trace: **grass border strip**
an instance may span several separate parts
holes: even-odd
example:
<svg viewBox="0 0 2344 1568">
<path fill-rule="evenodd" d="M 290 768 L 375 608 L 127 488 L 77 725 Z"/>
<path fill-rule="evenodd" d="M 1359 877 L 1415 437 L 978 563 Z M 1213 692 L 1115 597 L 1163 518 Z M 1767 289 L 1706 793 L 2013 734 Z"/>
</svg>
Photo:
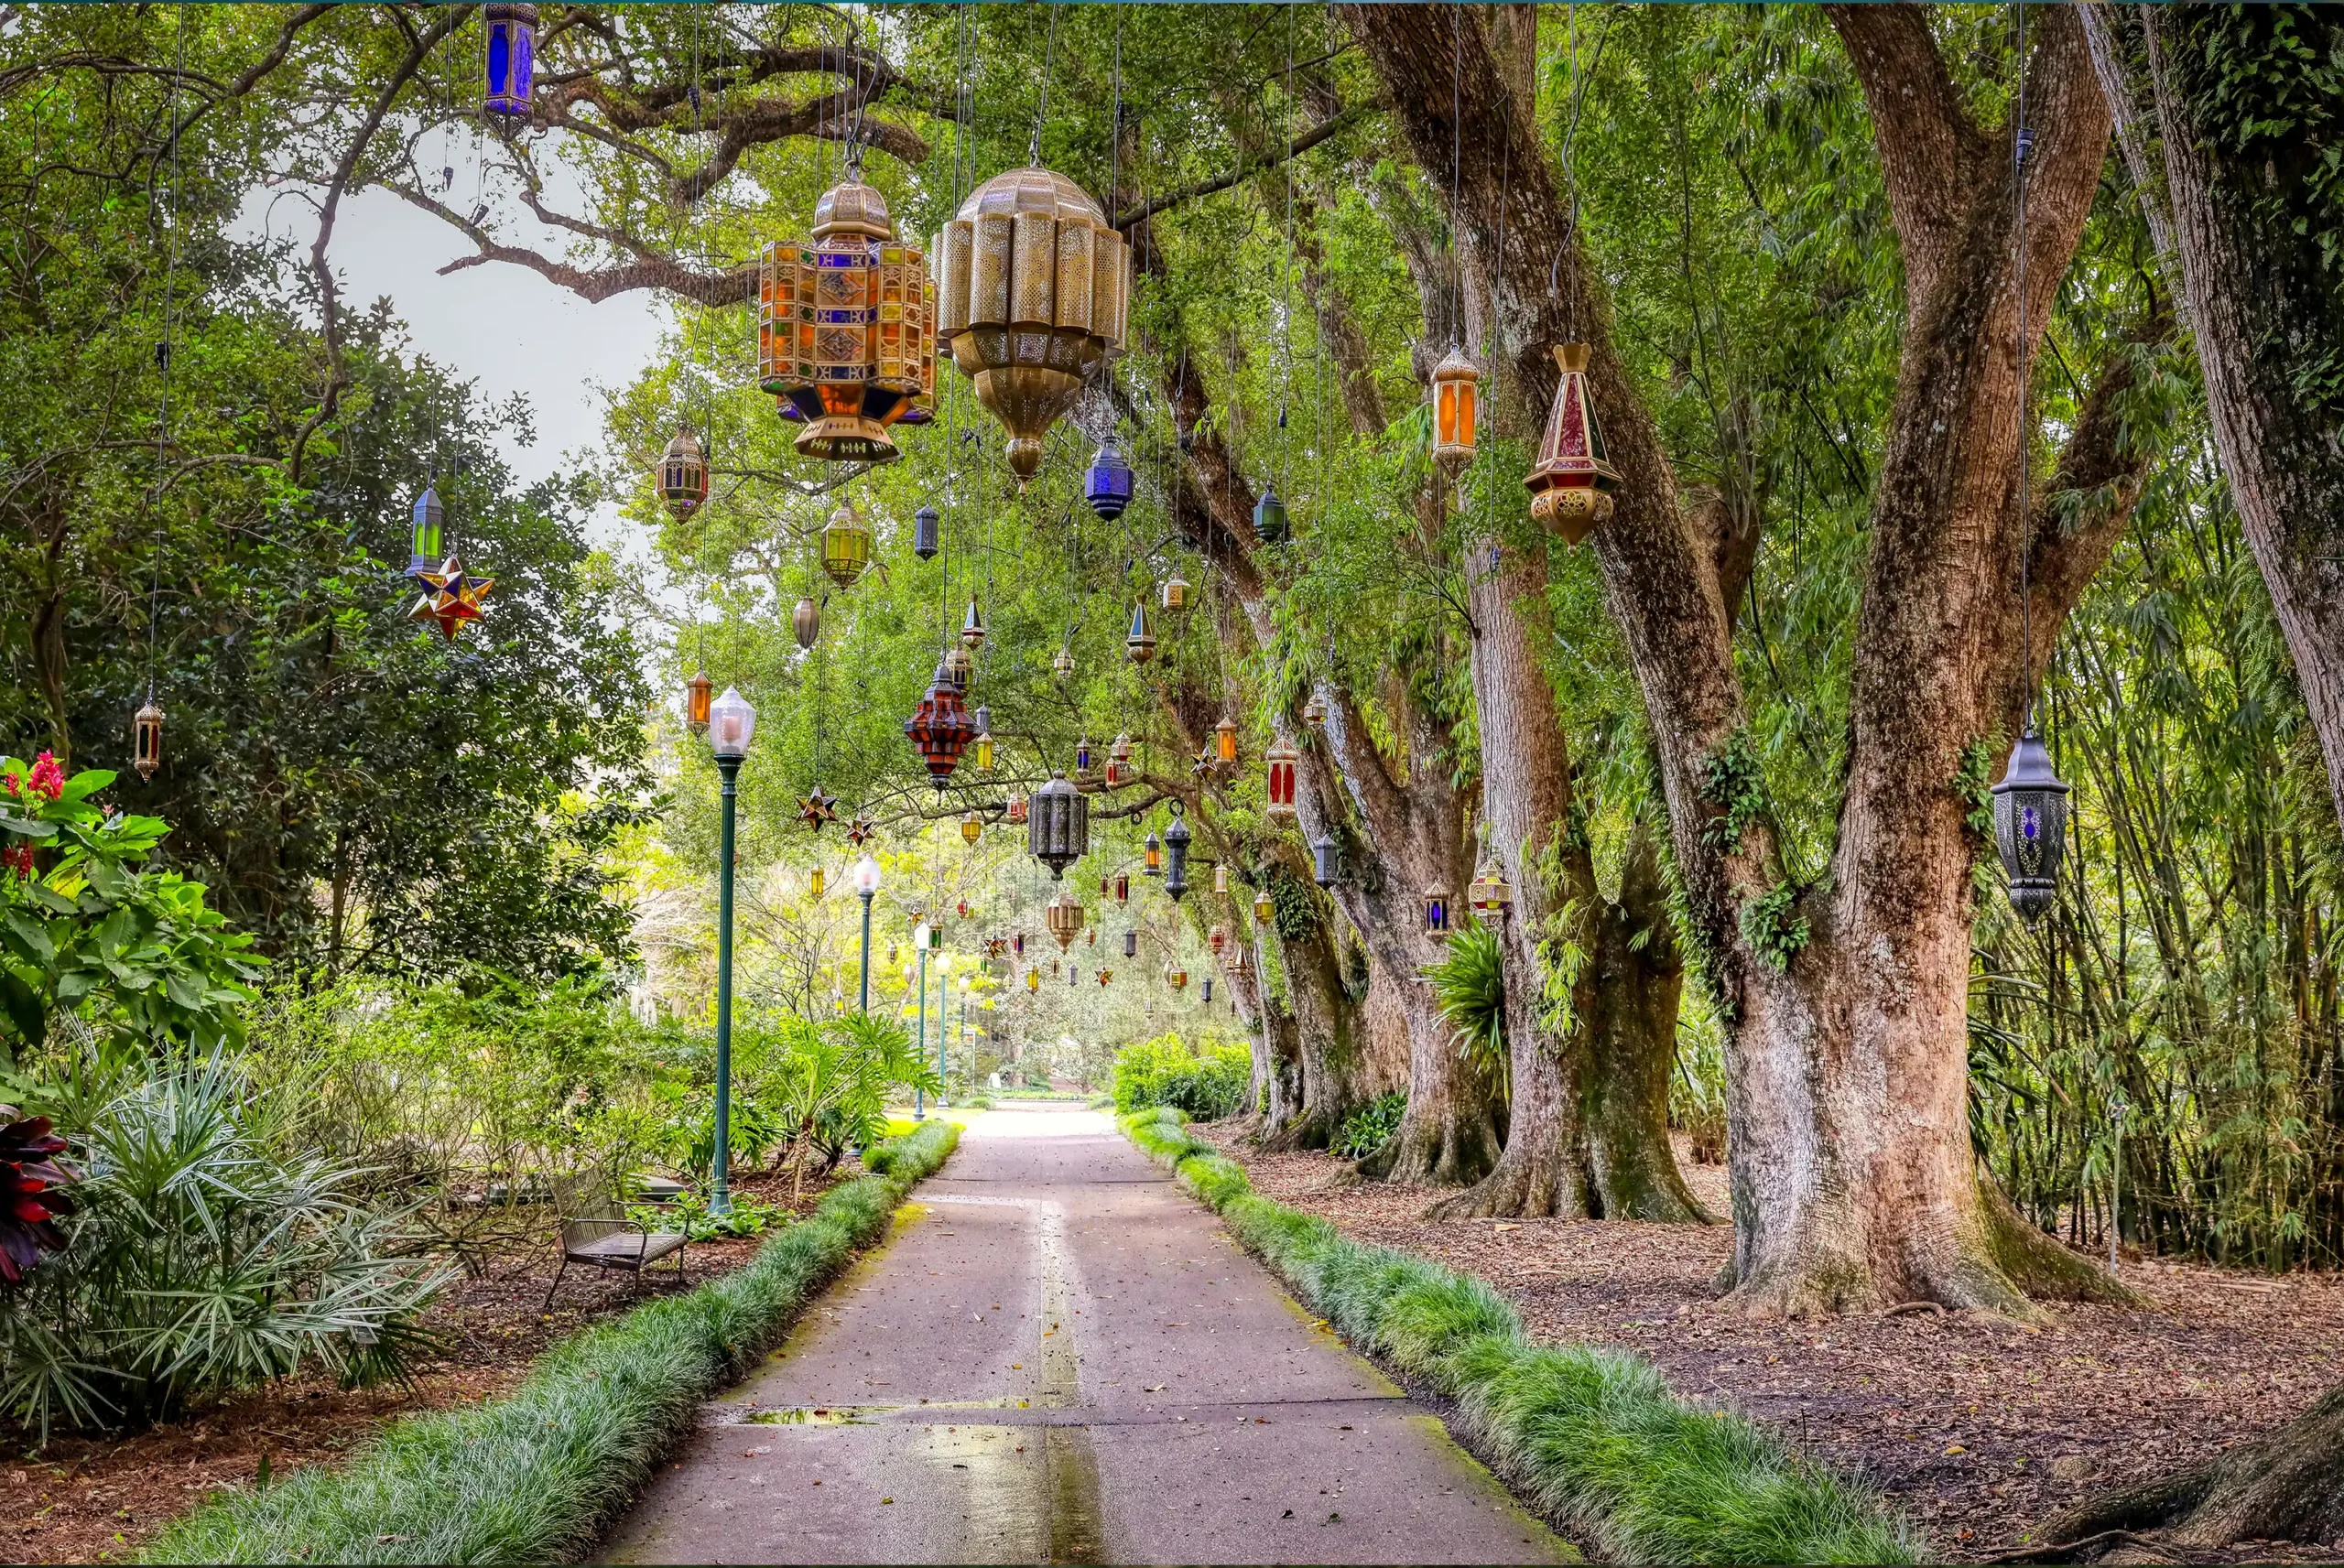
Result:
<svg viewBox="0 0 2344 1568">
<path fill-rule="evenodd" d="M 141 1554 L 144 1561 L 217 1563 L 533 1563 L 568 1560 L 593 1546 L 696 1419 L 700 1407 L 776 1344 L 815 1293 L 861 1249 L 880 1237 L 906 1192 L 942 1163 L 959 1141 L 958 1125 L 934 1121 L 866 1152 L 867 1174 L 828 1193 L 808 1217 L 769 1238 L 748 1267 L 682 1294 L 652 1302 L 555 1345 L 514 1392 L 479 1406 L 401 1418 L 341 1468 L 312 1467 L 265 1490 L 225 1496 L 173 1522 Z"/>
<path fill-rule="evenodd" d="M 1585 1345 L 1536 1346 L 1512 1306 L 1486 1281 L 1409 1254 L 1346 1238 L 1331 1224 L 1254 1194 L 1243 1168 L 1187 1130 L 1177 1111 L 1165 1107 L 1120 1119 L 1130 1139 L 1223 1219 L 1228 1227 L 1350 1342 L 1457 1404 L 1455 1418 L 1495 1472 L 1536 1508 L 1610 1562 L 1754 1563 L 1904 1563 L 1921 1561 L 1919 1545 L 1907 1526 L 1865 1487 L 1795 1454 L 1747 1417 L 1687 1406 L 1644 1359 Z"/>
</svg>

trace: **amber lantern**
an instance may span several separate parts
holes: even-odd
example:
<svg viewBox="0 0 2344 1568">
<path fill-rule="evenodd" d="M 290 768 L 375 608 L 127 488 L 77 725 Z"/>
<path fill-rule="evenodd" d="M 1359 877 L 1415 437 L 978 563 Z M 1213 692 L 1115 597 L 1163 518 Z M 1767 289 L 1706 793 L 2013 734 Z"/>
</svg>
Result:
<svg viewBox="0 0 2344 1568">
<path fill-rule="evenodd" d="M 1126 652 L 1131 663 L 1144 665 L 1154 658 L 1156 647 L 1156 639 L 1148 618 L 1145 599 L 1136 601 L 1126 640 Z"/>
<path fill-rule="evenodd" d="M 776 395 L 782 418 L 806 425 L 793 444 L 801 455 L 826 460 L 879 462 L 899 456 L 888 427 L 927 421 L 933 393 L 936 330 L 922 252 L 897 244 L 885 199 L 851 167 L 848 178 L 818 200 L 811 246 L 789 240 L 766 246 L 760 265 L 760 386 Z"/>
<path fill-rule="evenodd" d="M 968 603 L 960 633 L 961 641 L 967 648 L 973 650 L 982 644 L 987 634 L 977 599 L 972 595 Z"/>
<path fill-rule="evenodd" d="M 1214 754 L 1220 762 L 1233 763 L 1237 756 L 1237 726 L 1232 718 L 1225 714 L 1214 728 Z"/>
<path fill-rule="evenodd" d="M 162 761 L 162 730 L 164 715 L 151 696 L 134 717 L 134 765 L 144 780 L 150 780 Z"/>
<path fill-rule="evenodd" d="M 658 489 L 662 499 L 675 518 L 686 519 L 706 501 L 709 492 L 709 471 L 702 446 L 688 427 L 683 428 L 668 442 L 658 467 Z"/>
<path fill-rule="evenodd" d="M 962 702 L 960 688 L 950 677 L 947 669 L 940 664 L 915 714 L 904 722 L 904 733 L 918 748 L 934 784 L 940 791 L 948 786 L 949 779 L 974 733 L 974 725 Z"/>
<path fill-rule="evenodd" d="M 1080 901 L 1062 892 L 1054 896 L 1046 906 L 1045 914 L 1047 929 L 1064 951 L 1082 930 L 1085 911 Z"/>
<path fill-rule="evenodd" d="M 1266 924 L 1275 917 L 1275 905 L 1267 889 L 1257 890 L 1253 902 L 1253 914 L 1256 922 Z"/>
<path fill-rule="evenodd" d="M 964 814 L 960 825 L 960 835 L 967 845 L 973 846 L 979 842 L 982 830 L 982 819 L 976 811 L 972 809 Z"/>
<path fill-rule="evenodd" d="M 1267 813 L 1273 817 L 1291 819 L 1296 816 L 1296 773 L 1298 752 L 1282 741 L 1273 742 L 1264 754 L 1265 771 L 1265 803 Z"/>
<path fill-rule="evenodd" d="M 1007 459 L 1021 482 L 1030 481 L 1041 462 L 1047 432 L 1124 339 L 1131 265 L 1130 250 L 1095 201 L 1064 176 L 1031 168 L 1006 171 L 976 188 L 938 240 L 941 277 L 937 332 L 962 373 L 972 377 L 980 401 L 1007 428 Z"/>
<path fill-rule="evenodd" d="M 704 736 L 709 730 L 712 683 L 702 668 L 687 681 L 685 708 L 687 728 L 696 736 Z"/>
<path fill-rule="evenodd" d="M 1470 888 L 1470 902 L 1477 914 L 1489 920 L 1503 921 L 1510 909 L 1513 899 L 1511 888 L 1493 861 L 1484 864 Z"/>
<path fill-rule="evenodd" d="M 1586 343 L 1566 343 L 1553 350 L 1562 374 L 1535 464 L 1523 481 L 1533 496 L 1531 510 L 1534 519 L 1574 546 L 1612 514 L 1619 473 L 1608 461 L 1601 429 L 1592 409 L 1586 373 L 1591 351 Z"/>
<path fill-rule="evenodd" d="M 1160 604 L 1166 612 L 1179 612 L 1187 608 L 1190 593 L 1190 585 L 1176 572 L 1162 584 Z"/>
<path fill-rule="evenodd" d="M 1436 462 L 1452 481 L 1470 463 L 1474 455 L 1479 371 L 1461 350 L 1453 349 L 1433 371 L 1432 386 L 1435 444 L 1433 453 Z"/>
<path fill-rule="evenodd" d="M 1163 849 L 1162 841 L 1155 831 L 1151 830 L 1143 843 L 1143 875 L 1153 877 L 1163 875 Z"/>
<path fill-rule="evenodd" d="M 824 896 L 826 882 L 825 869 L 818 865 L 811 869 L 808 878 L 808 893 L 811 898 L 819 900 Z"/>
<path fill-rule="evenodd" d="M 1167 964 L 1165 979 L 1176 993 L 1184 989 L 1188 980 L 1188 971 L 1176 961 Z"/>
<path fill-rule="evenodd" d="M 792 620 L 795 638 L 801 649 L 810 649 L 819 639 L 820 624 L 819 606 L 811 596 L 802 597 L 794 609 Z"/>
<path fill-rule="evenodd" d="M 1225 925 L 1217 924 L 1210 928 L 1209 943 L 1211 951 L 1217 957 L 1222 953 L 1229 939 L 1229 934 Z"/>
<path fill-rule="evenodd" d="M 824 570 L 841 589 L 852 588 L 870 563 L 872 548 L 872 532 L 851 505 L 841 504 L 830 516 L 821 535 L 821 563 Z"/>
<path fill-rule="evenodd" d="M 1425 935 L 1438 938 L 1445 935 L 1449 927 L 1449 901 L 1447 890 L 1429 884 L 1421 895 L 1422 927 Z"/>
<path fill-rule="evenodd" d="M 1328 714 L 1327 705 L 1315 691 L 1305 702 L 1301 714 L 1304 723 L 1315 731 L 1322 730 L 1327 721 Z"/>
<path fill-rule="evenodd" d="M 1119 904 L 1128 903 L 1130 892 L 1130 879 L 1128 873 L 1118 871 L 1112 879 L 1112 895 Z"/>
</svg>

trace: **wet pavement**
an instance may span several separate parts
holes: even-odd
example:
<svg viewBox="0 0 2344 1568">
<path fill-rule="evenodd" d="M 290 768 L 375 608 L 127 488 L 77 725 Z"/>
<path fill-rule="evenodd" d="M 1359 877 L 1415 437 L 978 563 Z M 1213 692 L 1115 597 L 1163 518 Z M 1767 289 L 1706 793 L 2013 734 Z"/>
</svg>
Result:
<svg viewBox="0 0 2344 1568">
<path fill-rule="evenodd" d="M 980 1115 L 946 1166 L 914 1193 L 889 1238 L 830 1289 L 781 1348 L 721 1400 L 605 1546 L 617 1563 L 1545 1563 L 1573 1556 L 1450 1440 L 1438 1421 L 1308 1316 L 1264 1270 L 1096 1112 L 1053 1105 Z"/>
</svg>

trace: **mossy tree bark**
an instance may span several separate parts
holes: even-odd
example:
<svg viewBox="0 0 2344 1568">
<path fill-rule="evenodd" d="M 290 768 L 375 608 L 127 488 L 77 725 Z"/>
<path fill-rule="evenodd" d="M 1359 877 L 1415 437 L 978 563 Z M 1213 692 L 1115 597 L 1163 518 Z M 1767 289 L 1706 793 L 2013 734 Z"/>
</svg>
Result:
<svg viewBox="0 0 2344 1568">
<path fill-rule="evenodd" d="M 2040 506 L 2018 508 L 2017 253 L 2010 136 L 1972 121 L 1919 7 L 1853 5 L 1830 9 L 1865 91 L 1904 259 L 1908 308 L 1899 378 L 1876 489 L 1855 645 L 1845 791 L 1828 872 L 1809 885 L 1792 882 L 1742 731 L 1747 721 L 1723 581 L 1733 544 L 1685 508 L 1655 426 L 1616 349 L 1550 162 L 1475 16 L 1445 5 L 1368 5 L 1348 14 L 1419 164 L 1444 171 L 1462 273 L 1486 297 L 1497 372 L 1538 402 L 1554 394 L 1551 345 L 1575 336 L 1592 344 L 1591 390 L 1622 481 L 1616 514 L 1593 535 L 1597 561 L 1651 718 L 1688 927 L 1726 1019 L 1737 1301 L 1764 1314 L 1834 1311 L 1916 1299 L 2024 1313 L 2024 1282 L 2067 1292 L 2102 1288 L 2064 1268 L 2040 1236 L 2010 1227 L 1974 1169 L 1966 1123 L 1966 1016 L 1973 860 L 1982 849 L 1958 784 L 1964 748 L 2010 731 L 2064 616 L 2113 542 L 2136 494 L 2146 455 L 2120 438 L 2123 420 L 2096 389 Z M 2032 29 L 2025 320 L 2036 342 L 2083 229 L 2111 133 L 2073 14 L 2046 8 Z M 2029 557 L 2035 670 L 2020 659 L 2018 561 Z"/>
</svg>

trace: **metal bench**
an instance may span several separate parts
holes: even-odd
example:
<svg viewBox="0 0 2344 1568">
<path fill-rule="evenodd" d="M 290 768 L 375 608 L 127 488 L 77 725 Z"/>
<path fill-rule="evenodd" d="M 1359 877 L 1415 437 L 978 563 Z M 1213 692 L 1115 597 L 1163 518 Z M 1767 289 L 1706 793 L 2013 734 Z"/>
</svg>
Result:
<svg viewBox="0 0 2344 1568">
<path fill-rule="evenodd" d="M 674 1255 L 678 1279 L 685 1278 L 685 1250 L 689 1238 L 678 1232 L 655 1231 L 615 1215 L 605 1214 L 567 1217 L 561 1223 L 559 1238 L 561 1262 L 541 1311 L 549 1309 L 558 1288 L 570 1264 L 631 1271 L 640 1277 L 652 1264 Z"/>
</svg>

